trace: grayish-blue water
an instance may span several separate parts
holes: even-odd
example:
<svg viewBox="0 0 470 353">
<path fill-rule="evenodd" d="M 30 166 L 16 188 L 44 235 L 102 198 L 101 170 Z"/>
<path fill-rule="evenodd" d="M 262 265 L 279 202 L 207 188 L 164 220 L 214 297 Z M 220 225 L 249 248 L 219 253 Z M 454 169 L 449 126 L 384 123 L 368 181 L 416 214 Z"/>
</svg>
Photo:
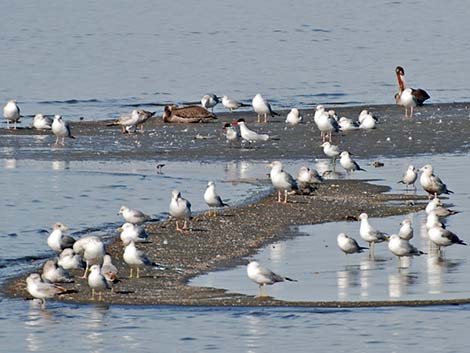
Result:
<svg viewBox="0 0 470 353">
<path fill-rule="evenodd" d="M 113 118 L 139 105 L 149 109 L 162 110 L 149 104 L 197 101 L 205 93 L 227 94 L 248 103 L 256 92 L 269 98 L 274 108 L 306 107 L 321 103 L 369 104 L 392 103 L 396 91 L 395 66 L 404 65 L 410 86 L 424 88 L 431 94 L 431 102 L 470 101 L 468 61 L 470 46 L 468 39 L 470 8 L 463 3 L 434 0 L 354 2 L 334 1 L 302 1 L 290 2 L 254 1 L 223 2 L 211 0 L 197 3 L 189 1 L 140 1 L 136 4 L 124 1 L 31 1 L 3 2 L 0 26 L 0 103 L 17 98 L 24 116 L 58 113 L 71 120 Z M 469 306 L 420 308 L 356 309 L 352 310 L 137 307 L 114 306 L 107 308 L 50 303 L 46 312 L 42 312 L 30 302 L 0 298 L 0 337 L 2 350 L 10 352 L 52 352 L 67 347 L 67 352 L 142 351 L 189 352 L 211 350 L 234 352 L 310 351 L 331 349 L 354 352 L 398 351 L 419 352 L 460 352 L 467 350 L 466 331 L 470 319 Z M 0 188 L 2 192 L 0 210 L 0 282 L 22 268 L 38 264 L 33 260 L 50 255 L 44 240 L 50 225 L 59 220 L 70 226 L 77 236 L 89 231 L 102 235 L 110 235 L 119 219 L 115 213 L 121 204 L 128 203 L 155 215 L 164 216 L 168 201 L 167 190 L 176 186 L 187 193 L 196 209 L 202 210 L 204 205 L 198 199 L 208 178 L 215 179 L 222 195 L 240 191 L 231 201 L 240 202 L 253 191 L 264 192 L 263 184 L 221 182 L 241 178 L 262 178 L 265 170 L 248 162 L 217 164 L 212 167 L 192 165 L 191 176 L 183 175 L 180 164 L 168 162 L 164 176 L 156 176 L 151 163 L 81 163 L 17 161 L 1 155 Z M 446 257 L 457 260 L 456 273 L 446 268 L 437 276 L 445 293 L 450 279 L 464 279 L 468 264 L 465 256 L 453 249 L 448 249 Z M 336 276 L 343 259 L 339 257 L 328 276 L 318 274 L 331 298 L 339 294 L 340 282 L 348 283 L 347 278 Z M 393 170 L 383 169 L 368 173 L 384 179 L 387 174 L 399 177 L 408 161 L 395 161 Z M 451 198 L 461 212 L 469 209 L 468 187 Z M 466 240 L 464 213 L 449 220 L 449 226 Z M 256 290 L 241 271 L 234 290 L 252 293 Z M 402 293 L 420 289 L 427 275 L 420 272 Z M 453 156 L 445 156 L 451 168 L 437 170 L 451 186 Z M 295 266 L 283 254 L 278 268 L 294 274 Z M 290 292 L 295 286 L 281 284 L 275 290 L 280 297 Z M 382 273 L 392 276 L 394 259 L 388 259 Z M 389 286 L 384 279 L 376 296 L 387 296 Z M 411 263 L 412 271 L 425 271 L 420 258 Z M 335 233 L 344 225 L 336 224 L 330 229 Z M 260 252 L 262 261 L 274 259 Z M 22 126 L 29 126 L 31 120 L 26 116 Z M 289 170 L 301 162 L 287 163 Z M 347 293 L 348 299 L 358 287 Z M 350 260 L 357 264 L 361 257 Z"/>
<path fill-rule="evenodd" d="M 229 2 L 209 0 L 202 3 L 187 1 L 153 1 L 143 0 L 136 5 L 123 1 L 56 1 L 52 2 L 22 1 L 9 4 L 1 22 L 0 102 L 17 98 L 25 115 L 58 113 L 71 120 L 83 116 L 88 119 L 110 118 L 129 110 L 136 104 L 198 101 L 207 92 L 231 96 L 249 103 L 256 93 L 261 93 L 270 99 L 274 108 L 311 106 L 318 103 L 393 103 L 397 87 L 394 70 L 397 65 L 405 66 L 409 85 L 426 89 L 434 102 L 469 101 L 470 73 L 467 68 L 470 45 L 468 40 L 470 7 L 456 2 L 444 2 L 439 0 L 346 2 L 340 0 L 324 1 L 243 1 Z"/>
</svg>

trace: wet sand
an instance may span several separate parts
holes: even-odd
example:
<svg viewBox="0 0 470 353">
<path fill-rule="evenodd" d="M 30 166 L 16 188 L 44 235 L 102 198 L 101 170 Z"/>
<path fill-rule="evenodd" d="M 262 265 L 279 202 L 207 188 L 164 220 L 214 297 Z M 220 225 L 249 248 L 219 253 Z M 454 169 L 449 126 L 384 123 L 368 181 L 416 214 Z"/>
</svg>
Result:
<svg viewBox="0 0 470 353">
<path fill-rule="evenodd" d="M 329 181 L 322 185 L 310 196 L 294 195 L 288 204 L 278 204 L 272 196 L 244 206 L 227 209 L 216 218 L 200 215 L 193 220 L 192 231 L 184 234 L 175 231 L 174 223 L 165 222 L 146 225 L 150 235 L 150 243 L 138 245 L 152 260 L 167 266 L 166 271 L 146 267 L 140 279 L 128 279 L 129 267 L 122 262 L 122 246 L 118 240 L 106 246 L 115 259 L 121 280 L 115 287 L 115 293 L 106 292 L 105 303 L 117 304 L 213 305 L 240 306 L 274 305 L 287 306 L 335 306 L 406 305 L 421 305 L 470 302 L 464 300 L 448 301 L 320 302 L 286 302 L 268 298 L 259 298 L 233 293 L 228 293 L 221 289 L 194 287 L 186 285 L 189 279 L 209 271 L 218 270 L 247 262 L 246 257 L 255 254 L 258 249 L 272 242 L 290 237 L 289 226 L 343 220 L 356 217 L 363 211 L 375 217 L 409 213 L 423 208 L 426 200 L 414 195 L 399 195 L 383 194 L 388 188 L 359 181 Z M 188 125 L 163 125 L 158 119 L 150 123 L 144 133 L 127 136 L 121 135 L 117 127 L 106 127 L 104 122 L 82 122 L 74 124 L 73 130 L 78 139 L 62 148 L 31 149 L 25 146 L 35 132 L 25 129 L 10 131 L 1 130 L 0 134 L 14 139 L 17 143 L 14 152 L 16 158 L 80 160 L 135 159 L 208 160 L 308 158 L 321 156 L 319 134 L 312 122 L 313 112 L 304 113 L 308 123 L 286 129 L 282 120 L 267 124 L 251 124 L 255 129 L 277 135 L 281 137 L 252 149 L 229 148 L 219 134 L 221 123 L 242 116 L 248 121 L 253 120 L 252 112 L 221 115 L 219 123 Z M 379 115 L 380 123 L 377 129 L 370 131 L 353 131 L 335 137 L 335 141 L 350 149 L 359 157 L 394 156 L 408 156 L 423 153 L 468 152 L 470 136 L 463 131 L 470 131 L 469 109 L 463 103 L 443 106 L 426 106 L 418 110 L 420 114 L 413 120 L 403 120 L 403 110 L 393 106 L 374 107 L 370 109 Z M 74 272 L 76 283 L 65 286 L 75 291 L 58 298 L 63 301 L 81 303 L 91 302 L 88 284 Z M 26 274 L 8 282 L 3 290 L 10 296 L 27 298 L 24 281 Z M 337 108 L 339 115 L 356 116 L 363 107 Z M 197 134 L 212 137 L 207 139 L 193 139 Z M 8 143 L 9 138 L 0 138 L 0 146 Z M 116 145 L 127 145 L 125 149 L 115 148 Z M 53 143 L 52 137 L 45 144 Z"/>
</svg>

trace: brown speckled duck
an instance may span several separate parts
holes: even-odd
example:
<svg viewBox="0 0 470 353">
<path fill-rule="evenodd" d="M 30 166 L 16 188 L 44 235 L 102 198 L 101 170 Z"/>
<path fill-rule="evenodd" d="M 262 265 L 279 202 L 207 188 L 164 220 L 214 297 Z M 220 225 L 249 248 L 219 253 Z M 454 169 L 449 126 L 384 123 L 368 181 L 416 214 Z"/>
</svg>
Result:
<svg viewBox="0 0 470 353">
<path fill-rule="evenodd" d="M 194 105 L 182 107 L 178 107 L 174 105 L 166 105 L 164 111 L 162 118 L 164 122 L 169 123 L 193 123 L 208 122 L 217 119 L 215 115 L 203 107 Z"/>
</svg>

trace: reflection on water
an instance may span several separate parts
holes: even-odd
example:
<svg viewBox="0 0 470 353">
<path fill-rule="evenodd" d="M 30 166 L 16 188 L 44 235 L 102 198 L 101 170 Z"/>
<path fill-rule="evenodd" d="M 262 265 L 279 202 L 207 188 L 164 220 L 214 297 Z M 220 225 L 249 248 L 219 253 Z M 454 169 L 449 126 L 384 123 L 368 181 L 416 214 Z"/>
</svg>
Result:
<svg viewBox="0 0 470 353">
<path fill-rule="evenodd" d="M 406 218 L 411 220 L 415 231 L 415 236 L 410 243 L 428 254 L 412 258 L 405 257 L 400 260 L 389 251 L 386 243 L 377 244 L 374 258 L 369 257 L 368 252 L 345 256 L 337 249 L 336 235 L 342 232 L 350 235 L 363 245 L 359 235 L 359 222 L 341 222 L 297 227 L 289 232 L 308 235 L 269 245 L 256 256 L 256 260 L 279 273 L 298 279 L 296 284 L 279 283 L 274 285 L 271 294 L 276 298 L 287 300 L 359 300 L 467 298 L 470 281 L 467 275 L 470 270 L 467 247 L 456 245 L 448 247 L 438 258 L 435 246 L 431 248 L 427 233 L 425 212 L 374 220 L 373 225 L 389 234 L 397 233 L 402 220 Z M 439 167 L 439 176 L 457 191 L 445 203 L 451 201 L 460 213 L 447 219 L 448 228 L 465 239 L 467 223 L 463 214 L 470 211 L 470 197 L 466 183 L 470 156 L 424 156 L 413 159 L 413 164 L 420 165 L 431 162 Z M 247 280 L 244 266 L 233 270 L 213 273 L 192 280 L 195 285 L 209 285 L 226 289 L 230 291 L 255 295 L 257 289 Z M 401 191 L 395 182 L 401 178 L 403 160 L 399 159 L 384 160 L 384 168 L 370 170 L 366 177 L 370 179 L 384 179 L 381 183 L 392 186 L 392 191 Z M 327 163 L 321 162 L 319 168 L 329 168 Z M 287 163 L 289 170 L 296 170 Z"/>
</svg>

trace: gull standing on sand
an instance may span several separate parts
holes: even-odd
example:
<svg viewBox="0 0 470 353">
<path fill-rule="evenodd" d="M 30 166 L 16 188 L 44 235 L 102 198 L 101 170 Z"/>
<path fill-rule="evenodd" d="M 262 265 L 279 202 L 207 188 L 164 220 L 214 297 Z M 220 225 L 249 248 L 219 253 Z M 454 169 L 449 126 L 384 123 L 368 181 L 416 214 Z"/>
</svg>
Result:
<svg viewBox="0 0 470 353">
<path fill-rule="evenodd" d="M 51 130 L 52 128 L 53 119 L 47 117 L 42 114 L 36 114 L 33 119 L 32 123 L 32 127 L 38 130 Z"/>
<path fill-rule="evenodd" d="M 225 123 L 223 128 L 225 137 L 226 137 L 227 142 L 231 144 L 234 143 L 239 143 L 241 138 L 240 132 L 237 130 L 235 126 L 233 126 L 229 123 Z"/>
<path fill-rule="evenodd" d="M 420 170 L 422 173 L 420 177 L 420 183 L 423 188 L 429 195 L 435 197 L 441 194 L 450 194 L 454 192 L 447 189 L 447 187 L 442 181 L 439 177 L 433 174 L 433 166 L 430 164 L 425 164 Z"/>
<path fill-rule="evenodd" d="M 243 106 L 244 105 L 240 102 L 232 98 L 225 95 L 222 98 L 222 102 L 223 106 L 231 111 L 231 112 Z"/>
<path fill-rule="evenodd" d="M 85 263 L 83 261 L 82 257 L 79 255 L 74 253 L 73 249 L 69 248 L 66 248 L 60 253 L 58 261 L 58 265 L 65 269 L 66 270 L 78 269 L 82 269 L 85 267 Z"/>
<path fill-rule="evenodd" d="M 212 93 L 204 95 L 201 99 L 201 106 L 207 109 L 211 108 L 211 110 L 213 113 L 213 109 L 220 101 L 218 96 Z"/>
<path fill-rule="evenodd" d="M 270 136 L 267 134 L 259 134 L 254 131 L 251 130 L 247 127 L 244 119 L 238 119 L 238 120 L 232 123 L 232 125 L 239 126 L 240 130 L 240 134 L 243 140 L 244 140 L 251 144 L 257 142 L 262 141 L 266 141 L 270 139 Z"/>
<path fill-rule="evenodd" d="M 41 300 L 42 304 L 42 310 L 46 310 L 46 299 L 52 298 L 56 295 L 64 293 L 67 291 L 65 288 L 50 283 L 46 283 L 42 282 L 39 274 L 33 273 L 28 276 L 26 280 L 27 286 L 27 291 L 35 298 Z"/>
<path fill-rule="evenodd" d="M 270 174 L 270 178 L 273 185 L 278 191 L 278 198 L 277 202 L 281 203 L 281 192 L 284 191 L 284 203 L 287 203 L 287 196 L 289 191 L 296 190 L 298 189 L 297 184 L 293 177 L 288 173 L 283 170 L 282 162 L 278 161 L 274 161 L 267 166 L 271 168 Z"/>
<path fill-rule="evenodd" d="M 349 174 L 355 171 L 365 171 L 367 170 L 361 168 L 358 164 L 358 163 L 354 161 L 351 157 L 351 154 L 347 151 L 343 151 L 340 155 L 340 164 L 346 171 Z"/>
<path fill-rule="evenodd" d="M 458 211 L 452 210 L 447 208 L 443 206 L 442 202 L 437 196 L 430 201 L 429 202 L 425 210 L 427 214 L 434 213 L 437 217 L 442 218 L 444 218 L 458 213 Z"/>
<path fill-rule="evenodd" d="M 411 185 L 412 185 L 414 190 L 416 190 L 415 182 L 416 182 L 418 175 L 418 173 L 416 169 L 413 165 L 409 165 L 403 176 L 402 180 L 398 181 L 398 183 L 401 183 L 406 185 L 406 190 L 410 184 Z"/>
<path fill-rule="evenodd" d="M 115 125 L 121 126 L 122 133 L 131 132 L 135 132 L 135 130 L 139 125 L 142 132 L 144 129 L 144 123 L 148 120 L 153 116 L 154 116 L 155 112 L 151 112 L 140 109 L 134 109 L 128 114 L 124 115 L 120 117 L 116 120 L 106 125 L 109 126 L 117 126 Z"/>
<path fill-rule="evenodd" d="M 413 238 L 414 230 L 413 231 L 411 220 L 407 219 L 404 219 L 400 224 L 401 226 L 399 230 L 398 236 L 402 239 L 407 240 L 409 240 Z"/>
<path fill-rule="evenodd" d="M 125 248 L 123 256 L 124 261 L 130 266 L 130 271 L 129 278 L 133 278 L 133 267 L 137 268 L 136 269 L 136 278 L 139 278 L 140 274 L 140 266 L 148 266 L 152 265 L 151 261 L 146 257 L 143 251 L 137 249 L 134 242 L 131 241 Z"/>
<path fill-rule="evenodd" d="M 108 283 L 107 282 L 105 278 L 101 273 L 101 270 L 100 265 L 95 264 L 93 265 L 92 265 L 90 269 L 90 273 L 88 277 L 88 284 L 92 291 L 91 300 L 94 300 L 95 292 L 96 291 L 98 291 L 98 296 L 99 294 L 98 300 L 101 301 L 102 299 L 102 291 L 109 289 Z"/>
<path fill-rule="evenodd" d="M 248 264 L 247 269 L 247 275 L 251 280 L 259 285 L 259 297 L 267 296 L 267 285 L 271 285 L 278 282 L 282 282 L 286 280 L 288 281 L 292 281 L 296 282 L 296 280 L 286 277 L 281 276 L 273 272 L 269 269 L 260 265 L 257 261 L 253 261 Z M 266 288 L 265 289 L 265 294 L 262 293 L 262 287 Z"/>
<path fill-rule="evenodd" d="M 121 241 L 122 241 L 124 246 L 127 246 L 131 241 L 138 242 L 142 242 L 146 241 L 149 235 L 145 230 L 145 227 L 127 222 L 121 226 L 116 229 L 121 232 L 120 237 Z"/>
<path fill-rule="evenodd" d="M 388 240 L 388 247 L 391 252 L 398 257 L 398 264 L 401 268 L 401 257 L 405 257 L 418 256 L 425 254 L 425 253 L 419 250 L 415 247 L 408 242 L 410 241 L 400 238 L 400 236 L 396 234 L 392 234 Z"/>
<path fill-rule="evenodd" d="M 344 233 L 340 233 L 337 237 L 337 244 L 340 249 L 347 255 L 348 254 L 360 253 L 369 248 L 359 246 L 356 240 L 349 236 Z"/>
<path fill-rule="evenodd" d="M 290 112 L 288 114 L 285 121 L 288 124 L 292 126 L 299 124 L 303 119 L 298 109 L 296 108 L 292 108 Z"/>
<path fill-rule="evenodd" d="M 175 218 L 176 222 L 176 231 L 183 231 L 189 229 L 188 225 L 188 221 L 191 217 L 191 203 L 187 200 L 183 198 L 178 190 L 172 190 L 172 196 L 169 207 L 169 213 L 171 217 Z M 178 219 L 184 219 L 183 229 L 179 228 Z"/>
<path fill-rule="evenodd" d="M 72 237 L 64 235 L 62 232 L 70 229 L 64 225 L 60 223 L 55 223 L 52 227 L 52 231 L 47 239 L 47 243 L 49 247 L 53 250 L 58 253 L 67 248 L 72 248 L 76 240 Z"/>
<path fill-rule="evenodd" d="M 113 287 L 114 283 L 118 280 L 117 273 L 118 275 L 118 270 L 116 266 L 112 263 L 112 259 L 110 255 L 106 254 L 103 258 L 103 263 L 101 267 L 101 273 L 104 277 L 107 283 L 108 287 L 110 287 L 112 292 L 113 292 Z"/>
<path fill-rule="evenodd" d="M 120 211 L 119 209 L 118 215 L 122 215 L 125 221 L 134 224 L 141 224 L 152 219 L 151 218 L 150 216 L 141 211 L 136 209 L 132 209 L 126 206 L 121 206 Z"/>
<path fill-rule="evenodd" d="M 44 263 L 41 277 L 43 281 L 52 283 L 56 283 L 67 282 L 65 283 L 73 282 L 73 280 L 68 272 L 62 267 L 57 265 L 55 260 L 49 260 Z"/>
<path fill-rule="evenodd" d="M 318 105 L 314 117 L 314 121 L 321 133 L 322 142 L 325 142 L 328 135 L 329 139 L 329 142 L 332 142 L 332 132 L 339 132 L 339 126 L 335 119 L 328 113 L 322 105 Z"/>
<path fill-rule="evenodd" d="M 340 153 L 339 147 L 337 145 L 333 145 L 333 144 L 329 142 L 325 142 L 319 147 L 322 147 L 325 155 L 333 159 L 334 163 L 335 162 Z"/>
<path fill-rule="evenodd" d="M 276 115 L 280 115 L 272 110 L 270 105 L 267 100 L 262 97 L 261 94 L 256 94 L 252 100 L 252 105 L 253 109 L 257 114 L 259 124 L 261 121 L 261 116 L 264 115 L 264 123 L 267 123 L 267 116 L 270 115 L 270 117 L 274 117 Z"/>
<path fill-rule="evenodd" d="M 105 254 L 105 248 L 104 244 L 98 237 L 94 236 L 89 236 L 80 239 L 76 241 L 73 247 L 74 252 L 78 254 L 82 254 L 83 258 L 86 263 L 86 267 L 82 278 L 86 278 L 89 269 L 92 264 L 97 264 L 101 265 L 103 258 Z"/>
<path fill-rule="evenodd" d="M 368 216 L 366 213 L 362 213 L 359 217 L 360 223 L 361 221 L 360 228 L 360 234 L 361 238 L 369 244 L 370 250 L 369 254 L 373 257 L 374 253 L 375 243 L 379 243 L 384 242 L 387 238 L 386 233 L 377 230 L 370 224 L 368 220 Z"/>
<path fill-rule="evenodd" d="M 68 122 L 64 121 L 61 115 L 56 114 L 53 121 L 52 126 L 52 131 L 55 136 L 56 134 L 56 140 L 55 144 L 57 145 L 59 144 L 59 140 L 60 136 L 62 139 L 62 143 L 60 144 L 64 145 L 65 143 L 65 137 L 66 137 L 74 139 L 76 138 L 72 135 L 70 126 Z"/>
<path fill-rule="evenodd" d="M 10 129 L 10 122 L 14 122 L 14 127 L 12 128 L 16 129 L 17 127 L 17 121 L 18 123 L 21 117 L 20 113 L 20 109 L 16 102 L 16 100 L 9 100 L 3 108 L 3 114 L 7 122 L 7 129 Z"/>
<path fill-rule="evenodd" d="M 446 247 L 455 244 L 464 245 L 468 245 L 463 241 L 454 233 L 444 228 L 442 224 L 437 222 L 428 229 L 428 234 L 429 238 L 438 248 L 438 254 L 442 253 L 441 252 L 441 247 Z"/>
<path fill-rule="evenodd" d="M 213 209 L 213 215 L 216 216 L 217 214 L 217 209 L 220 208 L 227 206 L 228 207 L 229 205 L 223 202 L 220 196 L 216 193 L 215 188 L 215 184 L 213 181 L 209 181 L 206 190 L 204 194 L 204 199 L 207 204 L 209 207 L 209 211 L 208 215 L 211 216 L 211 209 Z"/>
</svg>

